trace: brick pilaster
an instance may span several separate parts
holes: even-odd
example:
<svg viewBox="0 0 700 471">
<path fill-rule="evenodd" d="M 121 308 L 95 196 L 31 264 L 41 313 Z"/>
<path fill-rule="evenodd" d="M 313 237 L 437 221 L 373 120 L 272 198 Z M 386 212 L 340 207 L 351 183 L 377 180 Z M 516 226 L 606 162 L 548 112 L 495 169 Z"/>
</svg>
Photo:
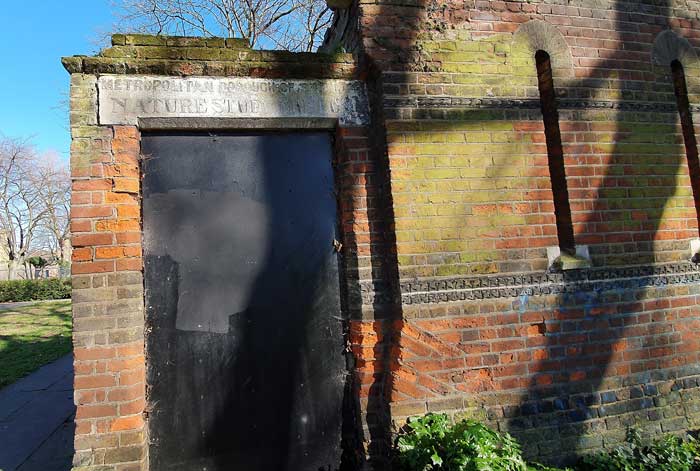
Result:
<svg viewBox="0 0 700 471">
<path fill-rule="evenodd" d="M 94 77 L 74 74 L 71 81 L 72 183 L 71 227 L 73 247 L 73 296 L 76 424 L 74 470 L 134 471 L 146 469 L 147 456 L 144 420 L 145 394 L 144 320 L 141 238 L 139 158 L 139 133 L 135 127 L 101 127 L 95 125 L 97 109 Z"/>
</svg>

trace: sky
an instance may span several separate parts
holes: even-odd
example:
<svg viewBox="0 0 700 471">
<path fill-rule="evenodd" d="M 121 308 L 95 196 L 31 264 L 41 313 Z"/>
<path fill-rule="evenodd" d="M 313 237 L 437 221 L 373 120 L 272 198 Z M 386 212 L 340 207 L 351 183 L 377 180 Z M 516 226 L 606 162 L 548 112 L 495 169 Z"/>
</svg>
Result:
<svg viewBox="0 0 700 471">
<path fill-rule="evenodd" d="M 67 105 L 61 103 L 68 99 L 69 76 L 60 62 L 60 57 L 81 54 L 94 54 L 99 49 L 98 42 L 104 38 L 114 22 L 110 0 L 36 0 L 30 3 L 22 1 L 4 1 L 0 13 L 0 56 L 2 60 L 2 72 L 0 76 L 0 136 L 12 138 L 28 139 L 41 153 L 56 152 L 63 158 L 67 159 L 69 155 L 70 140 Z"/>
</svg>

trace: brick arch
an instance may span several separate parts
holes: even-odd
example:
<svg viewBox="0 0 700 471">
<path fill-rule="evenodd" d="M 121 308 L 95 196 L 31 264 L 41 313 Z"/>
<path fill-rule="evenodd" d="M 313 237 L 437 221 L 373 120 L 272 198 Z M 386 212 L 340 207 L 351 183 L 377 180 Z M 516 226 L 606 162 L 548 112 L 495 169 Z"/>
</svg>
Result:
<svg viewBox="0 0 700 471">
<path fill-rule="evenodd" d="M 573 61 L 570 49 L 562 33 L 553 25 L 541 20 L 531 20 L 521 25 L 514 34 L 512 45 L 512 57 L 515 59 L 521 59 L 528 58 L 534 62 L 534 55 L 539 50 L 543 50 L 549 54 L 551 61 L 553 70 L 555 77 L 565 77 L 570 78 L 574 76 L 573 67 Z"/>
<path fill-rule="evenodd" d="M 677 60 L 681 62 L 684 67 L 698 67 L 698 57 L 693 47 L 687 40 L 672 30 L 665 30 L 657 35 L 653 44 L 652 57 L 652 63 L 656 66 L 669 67 L 672 61 Z"/>
<path fill-rule="evenodd" d="M 688 96 L 691 105 L 700 103 L 700 61 L 694 47 L 688 40 L 675 31 L 668 29 L 658 34 L 654 40 L 651 55 L 652 68 L 657 84 L 667 90 L 669 94 L 673 96 L 671 72 L 671 62 L 678 60 L 684 68 Z"/>
</svg>

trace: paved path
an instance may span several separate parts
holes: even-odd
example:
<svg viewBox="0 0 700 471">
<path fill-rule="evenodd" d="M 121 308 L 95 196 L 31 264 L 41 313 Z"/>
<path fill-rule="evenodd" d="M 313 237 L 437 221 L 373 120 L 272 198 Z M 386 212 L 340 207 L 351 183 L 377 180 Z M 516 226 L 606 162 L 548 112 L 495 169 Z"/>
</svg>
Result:
<svg viewBox="0 0 700 471">
<path fill-rule="evenodd" d="M 27 306 L 37 303 L 39 301 L 34 301 L 30 302 L 16 302 L 0 303 L 0 311 L 11 310 L 14 308 L 20 307 Z"/>
<path fill-rule="evenodd" d="M 75 409 L 73 402 L 73 378 L 72 355 L 69 354 L 50 364 L 46 365 L 30 375 L 0 390 L 0 471 L 70 471 L 73 452 L 73 420 Z"/>
<path fill-rule="evenodd" d="M 47 302 L 68 301 L 66 300 L 47 300 L 43 301 L 38 301 L 20 302 L 0 303 L 0 312 L 3 311 L 11 310 L 18 307 L 28 306 L 36 304 L 47 303 Z M 5 470 L 0 470 L 1 471 Z"/>
</svg>

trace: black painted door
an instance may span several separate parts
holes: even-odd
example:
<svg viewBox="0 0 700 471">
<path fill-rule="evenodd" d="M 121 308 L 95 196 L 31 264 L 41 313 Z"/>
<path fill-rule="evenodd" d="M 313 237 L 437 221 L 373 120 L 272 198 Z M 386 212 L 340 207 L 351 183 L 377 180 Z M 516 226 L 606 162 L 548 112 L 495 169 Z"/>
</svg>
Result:
<svg viewBox="0 0 700 471">
<path fill-rule="evenodd" d="M 287 134 L 170 135 L 166 134 L 144 134 L 142 142 L 143 166 L 143 209 L 146 293 L 150 458 L 152 471 L 215 470 L 265 471 L 337 469 L 340 461 L 343 392 L 346 375 L 339 295 L 338 261 L 333 246 L 337 226 L 330 137 L 323 133 L 291 133 Z"/>
</svg>

